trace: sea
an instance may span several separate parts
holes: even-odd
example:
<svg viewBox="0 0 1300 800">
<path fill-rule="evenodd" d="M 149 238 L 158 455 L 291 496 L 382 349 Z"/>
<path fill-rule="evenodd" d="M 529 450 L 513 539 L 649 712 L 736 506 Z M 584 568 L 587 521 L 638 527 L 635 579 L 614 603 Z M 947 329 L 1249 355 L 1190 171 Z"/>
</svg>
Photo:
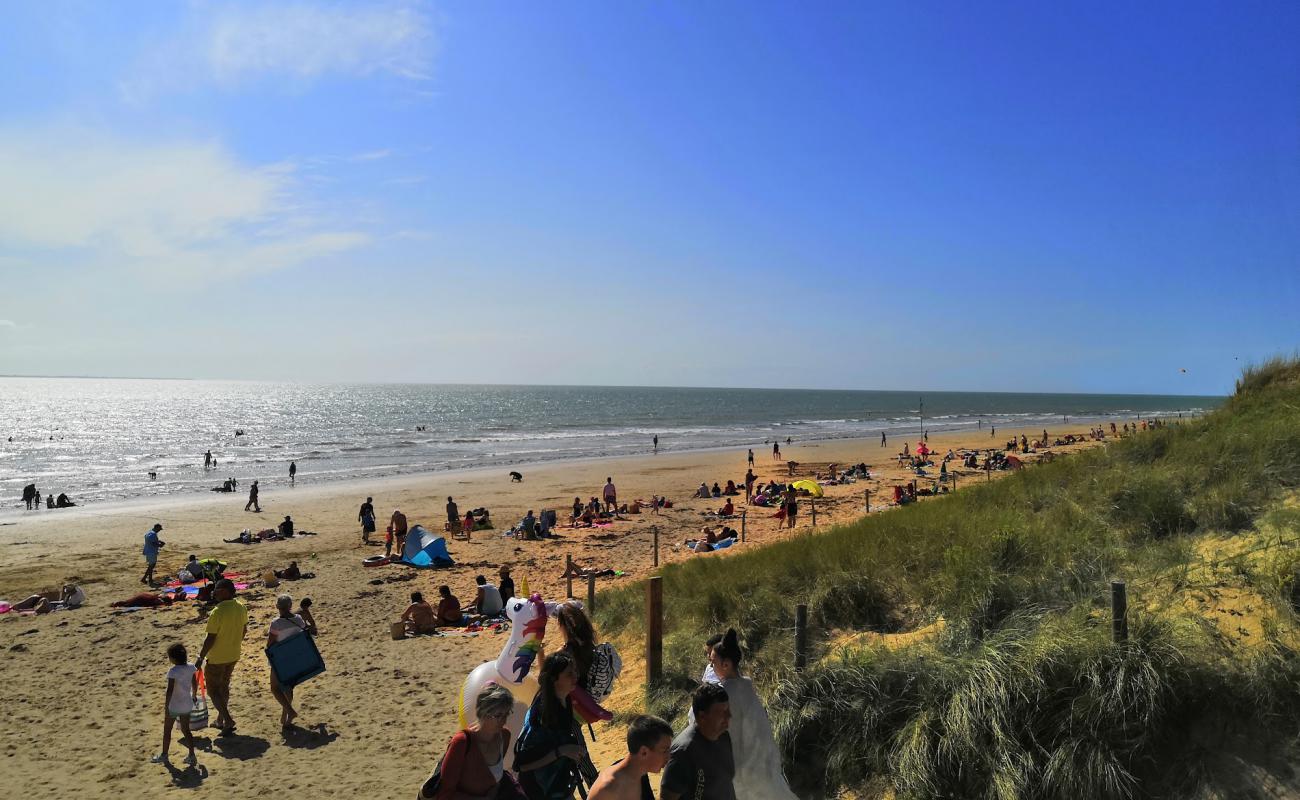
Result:
<svg viewBox="0 0 1300 800">
<path fill-rule="evenodd" d="M 235 381 L 0 377 L 0 509 L 22 509 L 21 487 L 34 482 L 42 495 L 66 493 L 80 505 L 152 496 L 205 492 L 232 475 L 243 489 L 251 480 L 286 481 L 289 462 L 296 461 L 298 480 L 316 483 L 491 466 L 512 467 L 568 459 L 648 454 L 657 434 L 660 452 L 758 447 L 775 440 L 805 441 L 865 437 L 916 437 L 924 427 L 933 433 L 993 426 L 1058 427 L 1067 416 L 1073 428 L 1147 418 L 1199 414 L 1217 407 L 1226 398 L 1189 396 L 618 387 L 397 384 L 320 384 Z M 211 451 L 217 468 L 204 469 L 204 453 Z"/>
</svg>

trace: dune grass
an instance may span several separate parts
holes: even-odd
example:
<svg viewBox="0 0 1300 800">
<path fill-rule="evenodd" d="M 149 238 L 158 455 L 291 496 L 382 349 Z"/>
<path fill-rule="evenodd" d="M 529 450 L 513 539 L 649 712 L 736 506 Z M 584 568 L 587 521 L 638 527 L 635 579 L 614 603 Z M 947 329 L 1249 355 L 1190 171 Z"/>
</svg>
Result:
<svg viewBox="0 0 1300 800">
<path fill-rule="evenodd" d="M 652 710 L 679 718 L 702 668 L 705 635 L 734 625 L 751 655 L 746 668 L 767 691 L 791 782 L 805 796 L 828 796 L 839 788 L 887 783 L 902 797 L 1178 797 L 1214 782 L 1199 751 L 1222 720 L 1248 720 L 1261 737 L 1294 734 L 1300 705 L 1300 662 L 1294 650 L 1295 609 L 1300 606 L 1300 556 L 1295 549 L 1300 513 L 1281 504 L 1300 484 L 1300 360 L 1278 359 L 1246 371 L 1227 405 L 1204 418 L 1147 432 L 928 502 L 723 559 L 697 559 L 665 567 L 665 680 L 651 691 Z M 1212 575 L 1242 582 L 1270 602 L 1264 639 L 1239 648 L 1177 601 L 1205 578 L 1193 576 L 1197 541 L 1207 536 L 1260 537 L 1266 547 Z M 641 636 L 644 590 L 641 584 L 602 594 L 598 622 L 606 636 Z M 859 646 L 835 650 L 836 635 L 852 631 L 904 632 L 943 617 L 943 633 L 908 647 Z M 1110 643 L 1106 607 L 1108 582 L 1115 577 L 1130 581 L 1131 639 L 1123 646 Z M 803 673 L 792 672 L 793 606 L 808 603 L 815 664 Z M 1274 533 L 1261 534 L 1261 514 Z"/>
</svg>

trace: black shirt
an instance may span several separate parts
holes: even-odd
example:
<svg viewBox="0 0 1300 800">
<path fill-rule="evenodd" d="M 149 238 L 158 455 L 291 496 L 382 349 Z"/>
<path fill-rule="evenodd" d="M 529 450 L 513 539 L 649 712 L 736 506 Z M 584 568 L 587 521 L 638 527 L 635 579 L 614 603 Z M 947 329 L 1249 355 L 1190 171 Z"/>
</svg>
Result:
<svg viewBox="0 0 1300 800">
<path fill-rule="evenodd" d="M 670 749 L 669 759 L 662 775 L 660 791 L 661 796 L 670 790 L 688 800 L 736 800 L 733 784 L 735 769 L 730 737 L 725 731 L 716 741 L 710 741 L 698 733 L 697 726 L 691 725 L 674 739 Z"/>
</svg>

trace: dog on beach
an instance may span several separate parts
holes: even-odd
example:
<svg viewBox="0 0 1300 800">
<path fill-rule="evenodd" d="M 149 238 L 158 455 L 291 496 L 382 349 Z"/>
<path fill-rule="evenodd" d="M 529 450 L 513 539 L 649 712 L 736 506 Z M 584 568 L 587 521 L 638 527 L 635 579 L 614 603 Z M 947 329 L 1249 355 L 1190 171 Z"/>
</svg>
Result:
<svg viewBox="0 0 1300 800">
<path fill-rule="evenodd" d="M 522 474 L 516 471 L 509 472 L 509 476 L 512 482 L 522 482 L 523 478 Z"/>
</svg>

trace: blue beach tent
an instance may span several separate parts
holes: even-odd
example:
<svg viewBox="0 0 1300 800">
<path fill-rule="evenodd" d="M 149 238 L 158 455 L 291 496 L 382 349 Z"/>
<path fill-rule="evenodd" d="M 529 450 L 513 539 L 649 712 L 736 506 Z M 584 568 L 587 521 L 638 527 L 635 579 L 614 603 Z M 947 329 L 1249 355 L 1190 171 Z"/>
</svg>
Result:
<svg viewBox="0 0 1300 800">
<path fill-rule="evenodd" d="M 408 531 L 400 561 L 405 564 L 421 568 L 454 566 L 454 562 L 450 555 L 444 538 L 435 536 L 420 525 L 415 525 Z"/>
</svg>

